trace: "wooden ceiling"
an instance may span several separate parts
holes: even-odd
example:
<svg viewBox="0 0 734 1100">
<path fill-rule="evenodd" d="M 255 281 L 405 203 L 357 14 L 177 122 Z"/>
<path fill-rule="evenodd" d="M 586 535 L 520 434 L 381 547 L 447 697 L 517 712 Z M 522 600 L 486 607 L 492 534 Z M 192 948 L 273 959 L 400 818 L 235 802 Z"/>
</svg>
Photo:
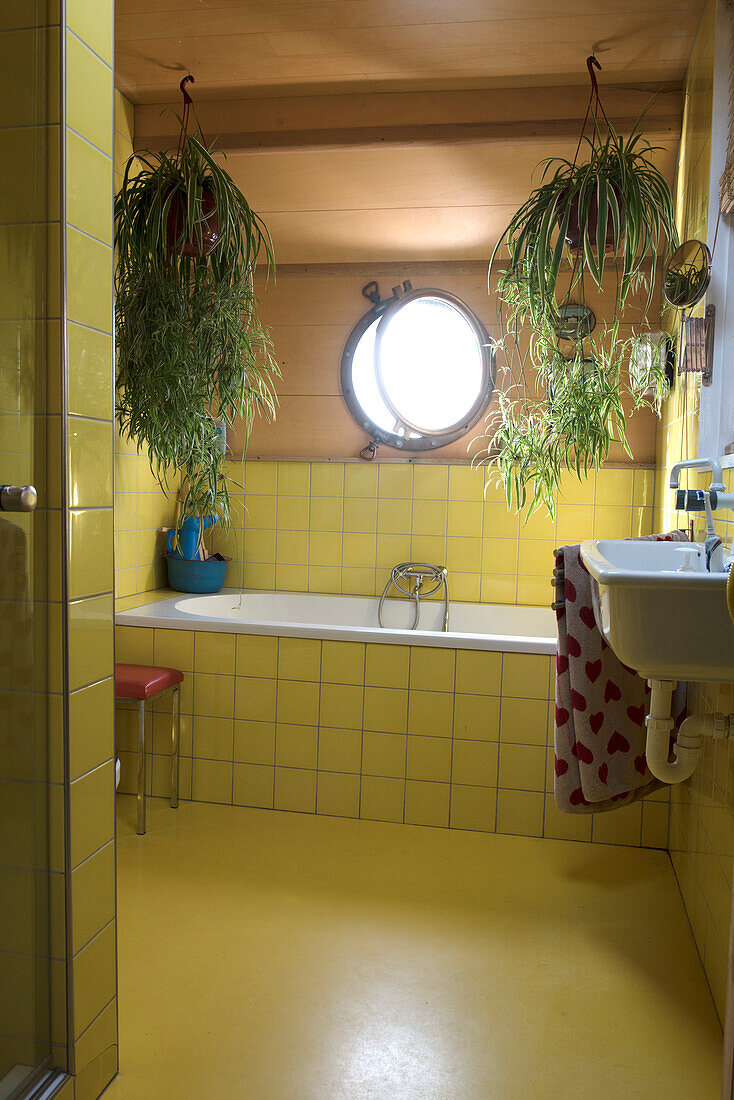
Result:
<svg viewBox="0 0 734 1100">
<path fill-rule="evenodd" d="M 702 0 L 564 0 L 420 0 L 116 0 L 117 76 L 120 88 L 137 103 L 167 101 L 177 73 L 195 72 L 201 98 L 248 95 L 303 94 L 307 90 L 329 92 L 543 85 L 586 83 L 584 59 L 593 50 L 602 63 L 606 82 L 679 81 L 683 74 L 703 6 Z"/>
<path fill-rule="evenodd" d="M 682 107 L 680 88 L 704 0 L 569 0 L 562 6 L 554 0 L 402 0 L 116 0 L 116 85 L 134 102 L 136 148 L 162 148 L 176 142 L 176 122 L 163 108 L 180 106 L 178 82 L 189 71 L 196 75 L 192 91 L 205 135 L 227 154 L 230 172 L 272 231 L 280 264 L 487 259 L 503 225 L 531 190 L 533 169 L 544 156 L 572 156 L 589 95 L 585 59 L 593 49 L 604 67 L 599 77 L 608 114 L 625 130 L 655 92 L 659 92 L 645 126 L 663 171 L 672 178 Z"/>
</svg>

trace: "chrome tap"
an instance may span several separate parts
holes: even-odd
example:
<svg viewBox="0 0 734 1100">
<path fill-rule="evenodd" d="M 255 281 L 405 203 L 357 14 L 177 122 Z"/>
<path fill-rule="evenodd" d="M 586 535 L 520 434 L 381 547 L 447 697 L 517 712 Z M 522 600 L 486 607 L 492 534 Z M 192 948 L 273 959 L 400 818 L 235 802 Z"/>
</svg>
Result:
<svg viewBox="0 0 734 1100">
<path fill-rule="evenodd" d="M 725 486 L 722 479 L 722 471 L 720 462 L 713 458 L 698 458 L 689 460 L 683 460 L 674 464 L 671 470 L 669 483 L 670 489 L 678 489 L 680 471 L 685 468 L 700 469 L 710 469 L 712 473 L 712 481 L 708 490 L 725 493 Z"/>
<path fill-rule="evenodd" d="M 708 572 L 723 572 L 725 568 L 725 557 L 723 543 L 714 526 L 713 512 L 721 508 L 734 508 L 734 495 L 726 494 L 719 461 L 710 457 L 678 462 L 672 467 L 670 477 L 670 487 L 676 490 L 676 510 L 695 511 L 704 511 L 706 518 L 706 534 L 704 544 Z M 712 481 L 708 490 L 678 490 L 680 470 L 684 468 L 711 469 Z"/>
<path fill-rule="evenodd" d="M 394 567 L 381 596 L 378 607 L 378 620 L 380 627 L 384 628 L 383 615 L 384 604 L 391 586 L 395 586 L 398 591 L 412 599 L 415 604 L 415 612 L 412 630 L 417 629 L 420 616 L 420 600 L 422 596 L 429 597 L 443 587 L 444 593 L 444 612 L 442 630 L 448 632 L 449 616 L 449 599 L 446 567 L 437 566 L 426 563 L 418 563 L 404 562 Z M 423 588 L 425 583 L 433 586 L 424 592 Z"/>
</svg>

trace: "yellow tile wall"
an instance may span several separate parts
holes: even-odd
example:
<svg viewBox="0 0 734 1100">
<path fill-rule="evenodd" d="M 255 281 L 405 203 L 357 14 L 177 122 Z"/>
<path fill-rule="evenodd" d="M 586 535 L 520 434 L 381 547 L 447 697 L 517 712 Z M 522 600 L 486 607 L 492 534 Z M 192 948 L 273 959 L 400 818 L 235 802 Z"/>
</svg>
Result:
<svg viewBox="0 0 734 1100">
<path fill-rule="evenodd" d="M 62 616 L 61 609 L 62 453 L 60 363 L 60 123 L 58 78 L 59 16 L 47 18 L 42 5 L 27 5 L 21 17 L 12 4 L 0 10 L 0 34 L 4 72 L 10 73 L 9 92 L 0 111 L 0 183 L 3 199 L 0 228 L 0 457 L 3 482 L 36 485 L 39 502 L 34 514 L 4 513 L 0 523 L 0 791 L 3 821 L 0 862 L 0 927 L 0 1077 L 12 1065 L 37 1065 L 50 1053 L 54 1067 L 66 1068 L 64 860 Z"/>
<path fill-rule="evenodd" d="M 15 150 L 2 163 L 13 170 L 15 224 L 1 232 L 5 260 L 0 298 L 2 343 L 0 406 L 4 414 L 0 430 L 4 474 L 17 483 L 36 482 L 40 504 L 33 516 L 18 517 L 36 550 L 31 597 L 48 603 L 33 616 L 41 627 L 34 639 L 35 696 L 24 717 L 29 731 L 48 731 L 48 744 L 35 762 L 48 781 L 48 827 L 37 821 L 38 835 L 48 835 L 47 865 L 51 871 L 49 910 L 51 943 L 50 978 L 51 1053 L 53 1064 L 73 1072 L 76 1100 L 95 1100 L 116 1068 L 116 1019 L 103 1037 L 97 1031 L 99 1016 L 115 1008 L 112 525 L 112 114 L 112 4 L 68 5 L 65 24 L 49 24 L 45 37 L 28 28 L 3 34 L 3 45 L 30 85 L 38 74 L 49 82 L 46 120 L 16 117 Z M 21 113 L 43 103 L 43 95 L 20 82 L 12 103 Z M 8 998 L 16 1036 L 23 1015 L 21 989 Z M 25 178 L 40 154 L 48 167 L 46 180 Z M 29 739 L 25 739 L 26 793 L 31 793 Z M 36 1062 L 31 1050 L 17 1062 Z M 31 851 L 17 868 L 32 866 Z M 41 996 L 45 981 L 39 971 L 36 982 Z M 5 110 L 3 128 L 15 121 Z M 60 87 L 62 47 L 66 62 Z M 5 462 L 8 447 L 14 460 Z"/>
<path fill-rule="evenodd" d="M 234 516 L 229 536 L 215 535 L 213 546 L 233 559 L 226 582 L 229 586 L 379 596 L 394 564 L 411 559 L 448 565 L 451 598 L 462 601 L 536 605 L 548 604 L 554 546 L 591 537 L 624 537 L 652 532 L 654 471 L 642 468 L 607 468 L 581 481 L 570 473 L 562 484 L 555 521 L 542 512 L 529 520 L 508 511 L 501 487 L 490 485 L 484 493 L 484 474 L 465 465 L 389 464 L 249 461 L 229 464 Z"/>
<path fill-rule="evenodd" d="M 560 814 L 553 803 L 553 686 L 551 658 L 546 656 L 208 632 L 117 627 L 118 660 L 169 665 L 183 670 L 181 796 L 195 800 L 463 829 L 657 847 L 666 845 L 668 821 L 667 791 L 608 815 L 576 817 Z M 149 708 L 147 736 L 150 747 L 149 792 L 166 798 L 170 789 L 170 701 Z M 117 729 L 123 775 L 120 790 L 133 793 L 136 780 L 137 710 L 118 704 Z"/>
<path fill-rule="evenodd" d="M 672 789 L 669 849 L 691 925 L 722 1023 L 726 1006 L 726 984 L 729 960 L 730 914 L 732 895 L 732 859 L 734 852 L 734 745 L 705 738 L 702 757 L 691 779 Z M 693 684 L 689 686 L 689 710 L 693 713 L 734 713 L 734 684 Z M 727 548 L 734 546 L 734 522 L 729 511 L 716 516 L 715 525 Z M 707 488 L 711 476 L 703 472 L 690 480 L 689 484 Z M 728 492 L 734 491 L 734 470 L 724 470 L 724 481 Z M 695 537 L 703 538 L 702 523 L 697 519 Z"/>
<path fill-rule="evenodd" d="M 66 302 L 66 419 L 68 442 L 66 473 L 68 603 L 66 607 L 68 647 L 65 687 L 68 691 L 68 845 L 71 910 L 67 913 L 67 943 L 71 982 L 70 1061 L 76 1100 L 96 1100 L 117 1069 L 114 819 L 115 784 L 113 650 L 113 224 L 113 95 L 112 46 L 113 6 L 111 0 L 91 5 L 70 1 L 65 10 L 64 150 L 65 203 L 63 231 Z"/>
<path fill-rule="evenodd" d="M 722 1023 L 725 1010 L 734 845 L 734 746 L 705 738 L 702 759 L 691 779 L 671 791 L 669 848 L 690 922 Z M 705 240 L 707 234 L 715 4 L 708 0 L 691 57 L 686 80 L 686 98 L 676 186 L 677 221 L 681 239 L 697 237 Z M 668 488 L 670 468 L 674 462 L 697 455 L 700 382 L 694 375 L 677 378 L 657 429 L 655 513 L 657 527 L 675 526 L 682 521 L 673 508 L 673 492 Z M 731 685 L 690 685 L 689 709 L 693 712 L 734 711 Z M 711 475 L 682 472 L 680 486 L 708 487 Z M 725 514 L 716 524 L 727 546 L 734 542 L 734 526 Z M 673 311 L 665 318 L 668 330 L 677 335 L 678 317 Z M 724 473 L 730 492 L 734 481 L 731 470 Z M 694 534 L 699 537 L 703 526 L 697 518 Z"/>
<path fill-rule="evenodd" d="M 713 86 L 713 61 L 716 6 L 713 0 L 708 0 L 690 59 L 685 85 L 684 111 L 675 188 L 676 221 L 681 241 L 691 238 L 706 240 L 708 224 L 708 197 Z M 684 375 L 676 379 L 669 399 L 664 404 L 656 435 L 656 488 L 655 501 L 660 522 L 674 522 L 673 499 L 668 487 L 669 471 L 675 461 L 697 455 L 700 378 L 696 375 Z M 666 329 L 677 343 L 680 323 L 680 311 L 664 306 L 663 321 Z M 694 315 L 703 315 L 705 298 L 693 310 Z M 681 486 L 687 484 L 687 478 L 697 476 L 683 474 Z"/>
<path fill-rule="evenodd" d="M 693 932 L 712 991 L 722 1025 L 725 1015 L 732 892 L 732 859 L 734 855 L 734 752 L 730 743 L 705 738 L 703 755 L 691 779 L 672 789 L 669 845 L 671 856 Z M 689 708 L 693 713 L 734 712 L 734 685 L 727 684 L 691 685 L 689 692 Z"/>
</svg>

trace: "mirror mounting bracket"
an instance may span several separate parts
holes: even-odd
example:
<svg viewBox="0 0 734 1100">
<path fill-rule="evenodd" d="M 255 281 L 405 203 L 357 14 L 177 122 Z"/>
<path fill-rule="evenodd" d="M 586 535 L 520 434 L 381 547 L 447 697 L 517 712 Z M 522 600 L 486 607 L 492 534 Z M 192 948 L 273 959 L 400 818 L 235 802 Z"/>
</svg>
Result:
<svg viewBox="0 0 734 1100">
<path fill-rule="evenodd" d="M 711 386 L 713 369 L 713 354 L 715 327 L 715 305 L 709 304 L 705 309 L 703 317 L 683 316 L 681 323 L 678 371 L 678 375 L 689 373 L 700 373 L 702 377 L 702 385 Z"/>
</svg>

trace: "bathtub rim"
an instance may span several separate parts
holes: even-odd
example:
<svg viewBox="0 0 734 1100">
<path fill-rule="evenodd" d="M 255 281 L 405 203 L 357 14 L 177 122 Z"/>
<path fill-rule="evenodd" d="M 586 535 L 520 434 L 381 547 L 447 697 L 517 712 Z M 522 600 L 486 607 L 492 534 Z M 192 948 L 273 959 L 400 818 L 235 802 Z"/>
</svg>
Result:
<svg viewBox="0 0 734 1100">
<path fill-rule="evenodd" d="M 145 603 L 115 613 L 115 625 L 153 629 L 170 629 L 267 636 L 277 636 L 326 640 L 473 650 L 551 655 L 556 654 L 556 639 L 534 635 L 500 635 L 459 632 L 417 631 L 311 623 L 293 623 L 280 620 L 230 620 L 193 615 L 177 610 L 175 603 L 186 597 L 186 593 L 176 593 L 164 599 Z M 254 595 L 333 596 L 336 600 L 343 597 L 339 594 L 280 592 L 258 589 L 223 589 L 222 594 L 243 592 Z M 484 606 L 521 607 L 525 605 L 497 604 Z M 352 598 L 375 600 L 373 596 L 348 596 Z"/>
</svg>

